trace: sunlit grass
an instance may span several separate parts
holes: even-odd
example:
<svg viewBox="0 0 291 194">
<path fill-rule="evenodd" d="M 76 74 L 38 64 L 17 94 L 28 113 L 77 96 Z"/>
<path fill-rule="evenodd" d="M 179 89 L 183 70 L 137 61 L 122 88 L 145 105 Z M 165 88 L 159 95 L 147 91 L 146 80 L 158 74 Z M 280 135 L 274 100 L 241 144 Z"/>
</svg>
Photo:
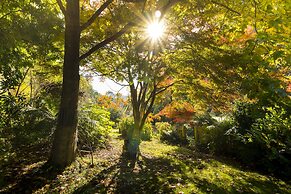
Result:
<svg viewBox="0 0 291 194">
<path fill-rule="evenodd" d="M 153 157 L 165 159 L 166 163 L 163 165 L 171 165 L 173 170 L 169 170 L 168 176 L 160 175 L 160 181 L 168 183 L 167 186 L 173 189 L 175 193 L 291 193 L 291 187 L 283 181 L 254 172 L 245 171 L 236 167 L 239 165 L 234 165 L 223 163 L 211 157 L 200 154 L 198 154 L 187 149 L 169 145 L 162 144 L 157 141 L 150 142 L 143 142 L 141 150 L 145 155 L 150 155 Z"/>
<path fill-rule="evenodd" d="M 116 132 L 109 148 L 99 150 L 94 153 L 94 166 L 91 166 L 91 160 L 90 155 L 78 157 L 76 161 L 53 179 L 41 180 L 49 177 L 35 177 L 33 184 L 38 184 L 38 181 L 46 183 L 32 193 L 120 193 L 128 191 L 139 193 L 185 193 L 261 193 L 291 193 L 290 183 L 268 176 L 242 169 L 237 163 L 228 161 L 224 158 L 219 159 L 181 147 L 164 144 L 155 139 L 152 141 L 146 141 L 141 143 L 141 162 L 131 171 L 125 168 L 121 164 L 121 152 L 123 140 L 119 139 Z M 22 169 L 25 174 L 38 171 L 44 161 L 27 165 Z"/>
</svg>

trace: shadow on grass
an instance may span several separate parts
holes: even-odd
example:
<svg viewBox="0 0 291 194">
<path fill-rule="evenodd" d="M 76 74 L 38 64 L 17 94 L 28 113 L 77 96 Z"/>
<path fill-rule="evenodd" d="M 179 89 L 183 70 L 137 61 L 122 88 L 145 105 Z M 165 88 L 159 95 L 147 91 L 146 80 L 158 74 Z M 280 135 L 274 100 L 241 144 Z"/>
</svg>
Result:
<svg viewBox="0 0 291 194">
<path fill-rule="evenodd" d="M 119 193 L 123 194 L 140 193 L 213 193 L 217 193 L 221 194 L 226 193 L 288 193 L 288 186 L 280 187 L 280 185 L 267 178 L 261 179 L 257 177 L 252 177 L 252 174 L 244 174 L 246 173 L 232 166 L 228 168 L 234 169 L 229 172 L 225 171 L 218 176 L 214 175 L 221 170 L 221 165 L 225 166 L 229 165 L 221 162 L 220 167 L 216 164 L 218 161 L 206 155 L 191 152 L 183 148 L 179 148 L 163 157 L 154 157 L 146 155 L 141 156 L 141 160 L 134 166 L 128 161 L 126 157 L 120 156 L 119 161 L 105 169 L 98 174 L 86 184 L 74 191 L 75 194 L 82 193 Z"/>
<path fill-rule="evenodd" d="M 120 193 L 124 194 L 139 193 L 178 193 L 182 191 L 185 193 L 275 193 L 290 193 L 290 187 L 278 184 L 275 179 L 259 175 L 253 176 L 252 173 L 242 171 L 237 165 L 232 166 L 227 162 L 217 160 L 205 154 L 197 153 L 183 147 L 180 147 L 159 157 L 154 157 L 146 154 L 142 155 L 139 161 L 134 165 L 122 154 L 118 160 L 110 163 L 111 164 L 97 174 L 88 182 L 74 191 L 75 194 L 82 193 Z M 21 164 L 34 164 L 24 171 L 22 169 L 25 165 L 17 167 L 20 171 L 15 178 L 14 184 L 10 184 L 10 188 L 6 188 L 2 193 L 31 193 L 47 185 L 51 188 L 55 188 L 54 181 L 62 171 L 56 171 L 45 164 L 37 163 L 40 160 L 35 157 L 30 160 L 22 162 Z M 12 174 L 8 177 L 13 178 Z"/>
<path fill-rule="evenodd" d="M 125 157 L 121 156 L 119 162 L 115 164 L 110 166 L 99 173 L 87 184 L 75 190 L 74 194 L 83 193 L 119 193 L 123 194 L 140 193 L 174 193 L 178 189 L 179 185 L 183 186 L 186 182 L 184 181 L 188 178 L 182 169 L 182 167 L 170 159 L 161 157 L 159 158 L 144 156 L 141 157 L 141 161 L 137 162 L 136 166 L 134 168 L 130 163 Z M 205 192 L 210 186 L 215 190 L 220 193 L 225 193 L 223 189 L 216 186 L 208 182 L 207 185 L 203 179 L 202 181 L 198 179 L 194 181 L 202 187 L 205 187 Z M 179 176 L 175 175 L 179 174 Z"/>
<path fill-rule="evenodd" d="M 16 184 L 15 184 L 11 187 L 3 191 L 2 193 L 32 193 L 37 190 L 41 188 L 45 185 L 48 184 L 57 177 L 57 175 L 62 173 L 64 171 L 60 169 L 55 169 L 50 166 L 49 164 L 45 163 L 44 164 L 37 167 L 32 168 L 27 172 L 25 174 L 21 174 L 21 176 L 17 177 Z"/>
<path fill-rule="evenodd" d="M 187 170 L 190 171 L 197 171 L 191 175 L 188 174 L 185 178 L 190 182 L 194 183 L 199 191 L 206 193 L 291 193 L 290 182 L 285 182 L 288 184 L 284 185 L 279 179 L 270 176 L 262 175 L 255 173 L 244 167 L 243 167 L 233 160 L 228 158 L 222 158 L 214 157 L 202 153 L 198 153 L 183 147 L 179 147 L 175 150 L 169 154 L 178 161 L 180 161 L 184 175 Z M 202 171 L 210 172 L 209 175 L 205 175 Z M 221 176 L 225 176 L 224 180 Z M 225 170 L 222 168 L 228 168 Z M 231 180 L 227 179 L 231 177 Z M 187 166 L 187 169 L 184 167 Z"/>
<path fill-rule="evenodd" d="M 36 190 L 51 182 L 51 180 L 55 179 L 58 174 L 62 173 L 62 170 L 58 169 L 54 169 L 46 163 L 43 162 L 47 160 L 49 153 L 49 147 L 46 141 L 44 144 L 26 145 L 25 144 L 16 148 L 15 149 L 15 157 L 6 162 L 1 164 L 0 177 L 0 193 L 31 193 Z"/>
</svg>

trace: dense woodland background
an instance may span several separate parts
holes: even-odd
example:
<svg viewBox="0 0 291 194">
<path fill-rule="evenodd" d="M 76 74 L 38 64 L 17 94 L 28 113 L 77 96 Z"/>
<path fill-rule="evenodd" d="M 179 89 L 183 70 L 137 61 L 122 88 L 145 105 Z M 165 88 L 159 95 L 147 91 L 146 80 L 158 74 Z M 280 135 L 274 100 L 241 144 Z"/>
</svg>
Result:
<svg viewBox="0 0 291 194">
<path fill-rule="evenodd" d="M 15 1 L 1 0 L 0 5 L 0 187 L 0 192 L 33 192 L 43 188 L 37 192 L 114 193 L 148 192 L 150 188 L 157 193 L 267 193 L 272 191 L 274 181 L 284 181 L 277 185 L 275 193 L 290 193 L 291 163 L 291 46 L 290 42 L 291 32 L 291 2 L 283 0 L 214 0 L 79 0 L 66 1 L 58 0 L 23 0 Z M 97 76 L 111 79 L 128 88 L 129 96 L 111 92 L 102 95 L 92 89 L 92 79 Z M 108 155 L 121 162 L 129 162 L 126 173 L 119 172 L 119 181 L 115 179 L 116 185 L 102 188 L 93 186 L 101 184 L 100 172 L 104 176 L 122 167 L 114 166 Z M 233 186 L 227 182 L 230 178 L 220 179 L 210 178 L 200 171 L 232 173 L 231 177 L 242 177 L 246 181 L 234 180 Z M 146 32 L 149 24 L 163 22 L 165 31 L 162 36 L 153 38 Z M 133 175 L 134 169 L 144 165 L 150 169 Z M 265 183 L 246 178 L 252 177 L 273 180 Z M 200 173 L 190 179 L 191 168 L 197 168 Z M 240 167 L 234 172 L 231 166 L 226 172 L 223 163 Z M 70 183 L 73 176 L 80 177 L 79 183 Z M 65 177 L 63 182 L 54 182 L 60 174 Z M 196 164 L 186 163 L 195 157 Z M 25 182 L 34 181 L 29 188 Z M 102 171 L 101 167 L 108 167 L 107 171 Z M 249 171 L 261 174 L 252 175 Z M 42 170 L 32 171 L 36 167 Z M 92 179 L 94 173 L 99 176 Z"/>
</svg>

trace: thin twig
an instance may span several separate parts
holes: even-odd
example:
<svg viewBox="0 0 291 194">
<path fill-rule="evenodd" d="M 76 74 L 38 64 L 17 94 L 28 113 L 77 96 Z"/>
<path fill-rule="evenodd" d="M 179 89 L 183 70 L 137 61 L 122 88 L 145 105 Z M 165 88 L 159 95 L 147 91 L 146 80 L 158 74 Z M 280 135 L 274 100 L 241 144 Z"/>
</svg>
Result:
<svg viewBox="0 0 291 194">
<path fill-rule="evenodd" d="M 225 9 L 229 9 L 228 10 L 233 12 L 237 14 L 237 15 L 241 15 L 242 14 L 237 11 L 233 9 L 222 3 L 218 2 L 212 0 L 211 2 L 217 5 L 224 7 Z"/>
</svg>

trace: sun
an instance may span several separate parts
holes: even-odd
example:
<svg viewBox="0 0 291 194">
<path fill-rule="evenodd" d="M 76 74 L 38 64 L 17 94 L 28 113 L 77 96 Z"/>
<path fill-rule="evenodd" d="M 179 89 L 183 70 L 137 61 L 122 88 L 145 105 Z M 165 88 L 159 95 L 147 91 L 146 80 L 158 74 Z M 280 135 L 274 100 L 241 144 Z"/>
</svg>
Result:
<svg viewBox="0 0 291 194">
<path fill-rule="evenodd" d="M 165 26 L 163 22 L 161 21 L 155 21 L 153 22 L 148 24 L 146 31 L 149 37 L 153 40 L 157 40 L 161 38 L 164 34 L 165 30 Z"/>
<path fill-rule="evenodd" d="M 148 22 L 147 23 L 146 32 L 149 38 L 153 40 L 151 41 L 156 41 L 162 38 L 165 32 L 165 23 L 160 19 L 161 15 L 161 13 L 160 11 L 156 11 L 155 13 L 155 17 L 152 21 Z"/>
</svg>

